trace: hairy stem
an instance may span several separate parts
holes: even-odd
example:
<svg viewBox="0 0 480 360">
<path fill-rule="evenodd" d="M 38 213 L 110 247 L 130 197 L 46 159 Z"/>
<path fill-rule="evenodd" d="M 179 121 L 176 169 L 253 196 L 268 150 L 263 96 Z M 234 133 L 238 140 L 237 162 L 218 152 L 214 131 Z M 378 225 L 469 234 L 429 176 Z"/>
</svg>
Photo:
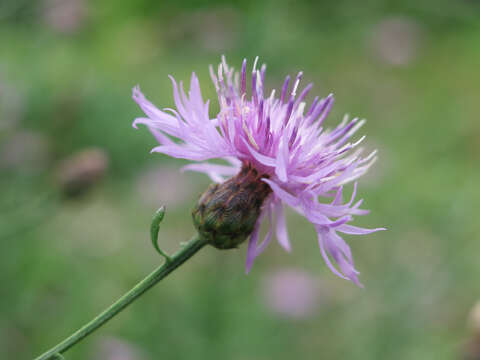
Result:
<svg viewBox="0 0 480 360">
<path fill-rule="evenodd" d="M 93 332 L 119 313 L 130 304 L 174 270 L 181 265 L 203 247 L 207 243 L 201 237 L 197 235 L 188 242 L 166 262 L 147 276 L 119 299 L 96 317 L 65 339 L 35 359 L 36 360 L 49 360 L 58 359 L 58 354 L 63 353 Z"/>
</svg>

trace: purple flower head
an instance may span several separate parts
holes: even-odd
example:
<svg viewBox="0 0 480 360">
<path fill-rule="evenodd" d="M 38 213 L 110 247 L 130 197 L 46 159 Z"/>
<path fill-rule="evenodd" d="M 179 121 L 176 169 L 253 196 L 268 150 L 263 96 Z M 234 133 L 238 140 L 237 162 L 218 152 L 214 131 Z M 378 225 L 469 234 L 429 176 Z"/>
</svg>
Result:
<svg viewBox="0 0 480 360">
<path fill-rule="evenodd" d="M 304 100 L 313 85 L 308 85 L 300 91 L 299 86 L 303 73 L 299 73 L 293 81 L 287 76 L 279 95 L 274 90 L 269 94 L 264 93 L 266 65 L 257 68 L 257 58 L 254 63 L 250 78 L 250 87 L 247 83 L 247 61 L 243 61 L 240 73 L 235 72 L 223 58 L 216 71 L 210 66 L 210 73 L 218 95 L 220 111 L 213 120 L 209 115 L 209 101 L 203 101 L 198 78 L 192 73 L 189 93 L 171 77 L 176 108 L 160 110 L 147 100 L 137 86 L 133 90 L 133 98 L 148 117 L 137 118 L 132 124 L 136 128 L 138 124 L 145 124 L 161 144 L 151 151 L 175 157 L 196 161 L 183 169 L 203 172 L 209 175 L 213 181 L 220 183 L 237 174 L 243 166 L 254 168 L 262 176 L 262 180 L 269 185 L 271 192 L 263 203 L 260 215 L 250 236 L 247 253 L 246 270 L 250 271 L 253 261 L 267 246 L 275 233 L 278 242 L 287 252 L 291 249 L 283 207 L 287 205 L 308 219 L 315 227 L 322 256 L 330 269 L 338 276 L 352 281 L 360 287 L 350 248 L 338 233 L 361 235 L 384 229 L 365 229 L 350 225 L 354 215 L 363 215 L 368 212 L 359 208 L 363 200 L 354 201 L 357 187 L 355 182 L 351 199 L 346 203 L 342 203 L 343 185 L 353 181 L 365 173 L 376 159 L 375 152 L 361 157 L 362 149 L 357 147 L 365 137 L 349 143 L 350 138 L 366 122 L 357 118 L 350 120 L 347 115 L 335 129 L 324 129 L 322 125 L 333 104 L 332 94 L 322 99 L 316 97 L 308 109 Z M 265 218 L 269 220 L 269 229 L 261 243 L 259 237 L 260 225 Z M 226 160 L 229 165 L 212 164 L 203 161 L 218 158 Z M 331 199 L 321 203 L 319 199 Z"/>
</svg>

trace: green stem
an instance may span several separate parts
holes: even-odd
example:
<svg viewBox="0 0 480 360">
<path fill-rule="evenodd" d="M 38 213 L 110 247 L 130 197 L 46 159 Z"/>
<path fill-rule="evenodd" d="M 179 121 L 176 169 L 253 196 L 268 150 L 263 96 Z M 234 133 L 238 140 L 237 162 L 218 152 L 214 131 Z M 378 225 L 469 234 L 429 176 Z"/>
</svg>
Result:
<svg viewBox="0 0 480 360">
<path fill-rule="evenodd" d="M 79 329 L 70 336 L 35 359 L 36 360 L 47 360 L 56 359 L 55 355 L 63 353 L 96 330 L 120 312 L 139 297 L 187 260 L 203 247 L 207 243 L 197 235 L 188 242 L 166 262 L 146 277 L 109 307 L 88 323 Z"/>
</svg>

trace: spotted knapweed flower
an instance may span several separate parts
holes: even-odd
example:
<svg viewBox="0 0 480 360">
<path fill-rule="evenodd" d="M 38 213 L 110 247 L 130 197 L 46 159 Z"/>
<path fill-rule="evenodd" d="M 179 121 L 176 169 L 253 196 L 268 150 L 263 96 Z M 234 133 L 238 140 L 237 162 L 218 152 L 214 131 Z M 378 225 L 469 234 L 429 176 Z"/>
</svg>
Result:
<svg viewBox="0 0 480 360">
<path fill-rule="evenodd" d="M 291 249 L 283 207 L 287 205 L 308 219 L 316 229 L 321 253 L 327 265 L 337 275 L 360 286 L 350 248 L 338 233 L 361 235 L 384 229 L 364 229 L 349 224 L 355 215 L 363 215 L 368 212 L 359 208 L 363 200 L 354 202 L 357 189 L 356 182 L 349 202 L 342 203 L 343 185 L 356 179 L 365 173 L 375 160 L 375 151 L 365 157 L 361 156 L 362 149 L 353 150 L 365 137 L 352 143 L 348 140 L 364 124 L 364 120 L 345 118 L 335 129 L 324 129 L 322 125 L 333 104 L 333 95 L 323 98 L 316 97 L 307 109 L 304 100 L 313 85 L 308 85 L 297 95 L 302 71 L 292 80 L 287 76 L 278 97 L 274 90 L 268 95 L 264 94 L 266 65 L 256 68 L 258 57 L 254 62 L 249 89 L 247 89 L 247 61 L 243 61 L 240 73 L 229 67 L 223 57 L 216 73 L 210 66 L 210 73 L 218 95 L 220 110 L 215 118 L 209 116 L 209 101 L 203 100 L 198 79 L 192 72 L 189 94 L 184 91 L 182 82 L 178 85 L 172 76 L 173 92 L 176 109 L 160 110 L 145 98 L 138 87 L 133 88 L 133 98 L 148 117 L 136 118 L 132 125 L 145 124 L 161 144 L 151 151 L 194 161 L 183 169 L 207 173 L 215 183 L 201 197 L 193 213 L 194 221 L 200 233 L 209 238 L 211 243 L 218 248 L 233 248 L 250 235 L 245 270 L 250 270 L 254 260 L 267 246 L 275 233 L 279 243 L 287 252 Z M 262 242 L 259 242 L 260 225 L 265 218 L 269 221 L 269 229 Z M 225 159 L 227 164 L 203 162 L 211 159 Z"/>
</svg>

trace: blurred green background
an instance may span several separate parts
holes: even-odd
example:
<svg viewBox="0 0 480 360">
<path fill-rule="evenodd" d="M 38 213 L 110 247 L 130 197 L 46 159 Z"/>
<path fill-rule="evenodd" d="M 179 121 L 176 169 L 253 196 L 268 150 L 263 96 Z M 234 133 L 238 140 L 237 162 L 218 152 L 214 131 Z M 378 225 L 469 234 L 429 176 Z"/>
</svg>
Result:
<svg viewBox="0 0 480 360">
<path fill-rule="evenodd" d="M 258 258 L 250 275 L 244 275 L 245 245 L 239 251 L 221 252 L 209 247 L 89 339 L 66 353 L 66 359 L 138 360 L 167 359 L 461 359 L 469 351 L 473 335 L 467 324 L 470 310 L 480 298 L 480 223 L 477 218 L 480 200 L 480 120 L 480 2 L 471 0 L 338 1 L 182 1 L 0 0 L 0 359 L 31 359 L 97 314 L 161 262 L 148 240 L 149 221 L 156 208 L 166 203 L 167 213 L 160 234 L 162 244 L 171 251 L 194 233 L 189 209 L 209 181 L 205 176 L 178 172 L 183 162 L 148 152 L 156 143 L 146 129 L 132 130 L 131 121 L 142 113 L 131 99 L 131 88 L 139 83 L 144 93 L 160 107 L 174 106 L 168 73 L 187 83 L 192 70 L 199 75 L 205 97 L 215 100 L 207 65 L 219 63 L 221 53 L 238 69 L 244 56 L 251 61 L 257 55 L 268 64 L 267 87 L 278 87 L 286 74 L 304 70 L 306 80 L 315 82 L 314 95 L 336 94 L 336 104 L 327 122 L 333 127 L 346 112 L 369 119 L 362 131 L 367 134 L 366 148 L 379 148 L 379 160 L 369 174 L 360 181 L 360 194 L 371 214 L 355 222 L 368 227 L 387 226 L 387 232 L 349 239 L 365 291 L 332 275 L 322 260 L 312 227 L 302 218 L 290 212 L 288 222 L 294 253 L 286 254 L 275 242 Z"/>
</svg>

